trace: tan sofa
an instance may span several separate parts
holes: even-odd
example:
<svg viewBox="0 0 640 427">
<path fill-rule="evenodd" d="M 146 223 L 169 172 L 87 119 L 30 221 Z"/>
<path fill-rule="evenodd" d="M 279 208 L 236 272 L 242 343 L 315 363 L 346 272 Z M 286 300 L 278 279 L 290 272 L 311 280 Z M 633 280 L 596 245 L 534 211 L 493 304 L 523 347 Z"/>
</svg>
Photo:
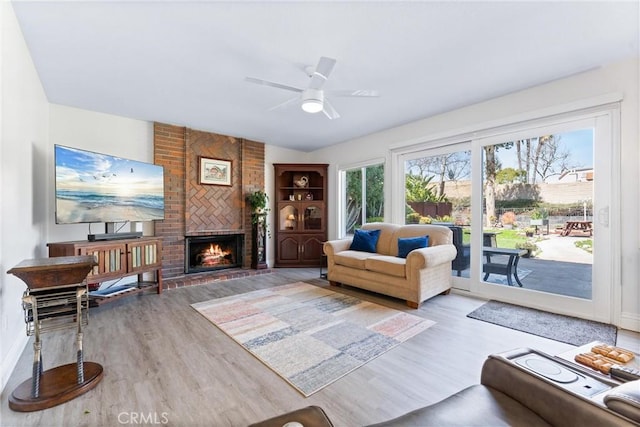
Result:
<svg viewBox="0 0 640 427">
<path fill-rule="evenodd" d="M 381 230 L 375 253 L 349 250 L 352 239 L 345 239 L 329 241 L 324 244 L 324 251 L 327 256 L 327 277 L 331 285 L 344 284 L 406 300 L 408 307 L 417 308 L 424 301 L 436 295 L 449 292 L 451 287 L 451 262 L 455 259 L 457 251 L 453 243 L 452 231 L 448 227 L 435 225 L 399 225 L 387 223 L 370 223 L 363 226 L 364 230 Z M 429 247 L 411 251 L 406 259 L 398 257 L 398 239 L 403 238 L 424 236 L 429 235 Z"/>
</svg>

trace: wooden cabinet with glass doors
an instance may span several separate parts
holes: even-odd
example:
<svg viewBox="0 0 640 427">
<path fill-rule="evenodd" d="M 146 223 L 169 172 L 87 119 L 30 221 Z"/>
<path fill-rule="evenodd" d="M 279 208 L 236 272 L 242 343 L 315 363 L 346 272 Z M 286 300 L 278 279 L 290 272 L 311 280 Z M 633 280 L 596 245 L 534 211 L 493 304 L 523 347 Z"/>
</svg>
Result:
<svg viewBox="0 0 640 427">
<path fill-rule="evenodd" d="M 322 247 L 327 235 L 327 164 L 274 164 L 275 170 L 276 221 L 275 228 L 275 267 L 318 267 L 322 261 Z"/>
</svg>

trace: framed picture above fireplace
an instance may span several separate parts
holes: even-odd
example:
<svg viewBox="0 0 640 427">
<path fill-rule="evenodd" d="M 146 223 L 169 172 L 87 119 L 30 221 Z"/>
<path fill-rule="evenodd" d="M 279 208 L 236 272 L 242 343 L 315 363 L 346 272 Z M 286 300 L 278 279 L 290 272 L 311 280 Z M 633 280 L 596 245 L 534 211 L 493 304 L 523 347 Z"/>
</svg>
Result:
<svg viewBox="0 0 640 427">
<path fill-rule="evenodd" d="M 203 157 L 199 157 L 199 184 L 201 184 L 231 186 L 232 162 L 228 160 L 216 159 Z"/>
</svg>

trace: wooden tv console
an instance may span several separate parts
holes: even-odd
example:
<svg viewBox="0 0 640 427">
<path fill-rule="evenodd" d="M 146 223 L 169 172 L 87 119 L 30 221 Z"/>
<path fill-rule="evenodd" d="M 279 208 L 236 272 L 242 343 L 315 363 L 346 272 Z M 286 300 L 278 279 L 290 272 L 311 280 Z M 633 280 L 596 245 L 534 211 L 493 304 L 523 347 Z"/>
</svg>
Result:
<svg viewBox="0 0 640 427">
<path fill-rule="evenodd" d="M 92 296 L 91 300 L 94 305 L 98 305 L 147 290 L 155 288 L 159 295 L 162 291 L 162 240 L 158 237 L 142 237 L 141 238 L 101 241 L 90 241 L 86 240 L 48 243 L 49 257 L 74 256 L 92 255 L 98 264 L 87 275 L 87 283 L 90 285 L 134 275 L 138 275 L 138 283 L 123 292 L 98 296 Z M 153 273 L 154 281 L 144 281 L 143 273 Z"/>
</svg>

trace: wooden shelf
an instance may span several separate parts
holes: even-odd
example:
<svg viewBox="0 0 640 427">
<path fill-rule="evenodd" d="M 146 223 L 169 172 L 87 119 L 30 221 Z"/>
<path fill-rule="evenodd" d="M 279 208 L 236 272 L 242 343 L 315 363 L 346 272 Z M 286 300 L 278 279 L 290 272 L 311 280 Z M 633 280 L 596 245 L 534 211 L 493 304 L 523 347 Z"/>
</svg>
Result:
<svg viewBox="0 0 640 427">
<path fill-rule="evenodd" d="M 143 238 L 102 241 L 75 241 L 48 243 L 50 257 L 89 255 L 93 256 L 97 264 L 90 272 L 87 278 L 87 283 L 93 284 L 120 279 L 125 277 L 137 275 L 137 283 L 132 283 L 133 287 L 129 290 L 114 295 L 96 296 L 91 296 L 91 302 L 93 306 L 99 305 L 141 292 L 150 289 L 155 289 L 159 295 L 162 291 L 162 239 L 157 237 L 141 237 Z M 146 273 L 153 273 L 155 281 L 145 281 L 142 276 Z"/>
<path fill-rule="evenodd" d="M 123 297 L 127 297 L 147 291 L 151 290 L 155 290 L 157 287 L 157 283 L 153 282 L 139 282 L 136 284 L 134 284 L 129 288 L 120 292 L 115 293 L 111 295 L 90 295 L 90 307 L 94 307 L 103 305 L 103 304 L 115 301 Z"/>
</svg>

